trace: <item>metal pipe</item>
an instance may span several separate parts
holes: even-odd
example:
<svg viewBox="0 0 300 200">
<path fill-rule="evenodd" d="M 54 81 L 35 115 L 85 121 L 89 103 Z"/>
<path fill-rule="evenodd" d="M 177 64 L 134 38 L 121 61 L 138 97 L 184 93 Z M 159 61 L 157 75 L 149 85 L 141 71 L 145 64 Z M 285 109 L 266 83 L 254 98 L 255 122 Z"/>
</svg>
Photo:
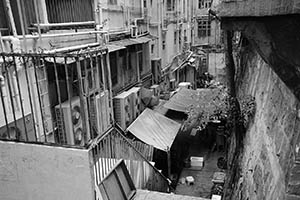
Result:
<svg viewBox="0 0 300 200">
<path fill-rule="evenodd" d="M 9 70 L 8 70 L 6 61 L 4 55 L 3 58 L 6 74 L 7 78 L 7 82 L 8 86 L 10 99 L 11 103 L 12 112 L 14 121 L 15 128 L 17 129 L 16 115 L 15 110 L 14 100 L 12 94 L 12 90 L 10 82 L 9 74 Z M 17 134 L 16 137 L 15 139 L 17 139 Z M 10 134 L 9 132 L 8 134 Z"/>
<path fill-rule="evenodd" d="M 17 35 L 17 32 L 15 23 L 11 7 L 10 0 L 4 0 L 3 3 L 4 1 L 4 6 L 6 7 L 5 11 L 6 10 L 10 23 L 11 29 L 14 37 L 18 36 Z"/>
<path fill-rule="evenodd" d="M 68 72 L 67 57 L 64 57 L 64 63 L 65 73 L 67 84 L 67 92 L 68 96 L 67 96 L 69 100 L 69 107 L 72 108 L 72 103 L 71 101 L 72 97 L 70 83 L 69 74 Z M 72 123 L 71 122 L 72 126 L 72 132 L 73 136 L 75 132 L 74 129 L 74 124 Z M 72 109 L 70 109 L 70 119 L 72 119 Z M 61 106 L 60 104 L 60 108 L 61 110 Z M 60 109 L 60 113 L 62 113 L 61 111 Z"/>
<path fill-rule="evenodd" d="M 54 71 L 55 79 L 56 87 L 58 98 L 60 113 L 60 118 L 63 119 L 63 112 L 62 108 L 61 95 L 59 81 L 58 73 L 57 68 L 56 61 L 56 57 L 53 57 L 53 63 Z M 67 134 L 65 129 L 63 129 L 63 133 L 65 141 L 67 141 L 67 139 L 66 134 Z M 64 123 L 64 120 L 61 121 Z M 71 106 L 70 108 L 72 108 Z M 65 128 L 65 125 L 64 126 Z"/>
<path fill-rule="evenodd" d="M 111 72 L 110 66 L 109 55 L 110 54 L 106 53 L 106 60 L 108 75 L 109 92 L 110 99 L 109 103 L 110 101 L 110 108 L 111 108 L 110 110 L 111 118 L 113 121 L 114 122 L 113 104 L 112 99 L 113 101 L 112 88 Z"/>
<path fill-rule="evenodd" d="M 58 27 L 75 26 L 80 26 L 91 25 L 95 25 L 96 22 L 94 21 L 87 21 L 83 22 L 74 22 L 58 23 L 42 23 L 38 24 L 40 23 L 32 24 L 36 27 L 40 26 L 40 28 L 45 28 Z"/>
<path fill-rule="evenodd" d="M 35 78 L 37 90 L 39 104 L 41 117 L 42 122 L 42 126 L 45 139 L 45 142 L 47 142 L 46 131 L 45 129 L 44 118 L 42 107 L 40 91 L 39 86 L 39 82 L 36 70 L 37 66 L 37 62 L 39 63 L 38 66 L 40 66 L 40 61 L 40 57 L 34 58 L 33 56 L 32 59 L 35 59 L 33 63 L 34 71 Z"/>
<path fill-rule="evenodd" d="M 28 135 L 26 123 L 25 118 L 23 103 L 21 90 L 20 87 L 20 85 L 17 69 L 15 56 L 13 56 L 14 68 L 17 84 L 18 91 L 19 95 L 19 99 L 21 107 L 21 110 L 23 122 L 25 133 L 26 141 L 28 141 Z"/>
<path fill-rule="evenodd" d="M 107 31 L 85 31 L 83 32 L 79 32 L 65 33 L 49 34 L 42 34 L 41 37 L 44 38 L 63 37 L 64 36 L 74 36 L 90 34 L 90 35 L 92 34 L 103 33 L 107 33 Z M 27 35 L 26 38 L 29 39 L 37 39 L 40 37 L 37 35 Z M 6 36 L 2 38 L 4 39 L 2 40 L 7 41 L 11 41 L 11 37 L 7 36 Z M 17 35 L 16 36 L 18 39 L 22 39 L 22 36 L 17 36 Z"/>
<path fill-rule="evenodd" d="M 4 82 L 4 77 L 1 75 L 0 83 L 0 95 L 2 104 L 4 117 L 5 119 L 5 123 L 7 131 L 8 137 L 10 139 L 9 129 L 7 115 L 6 108 L 4 100 L 4 97 L 2 89 L 3 88 L 2 85 L 2 81 Z M 1 80 L 2 79 L 3 77 L 3 80 Z"/>
<path fill-rule="evenodd" d="M 20 0 L 17 0 L 17 4 L 20 21 L 21 28 L 23 39 L 23 47 L 26 53 L 27 51 L 27 43 L 26 34 L 25 25 L 23 19 L 24 16 L 22 10 L 20 9 L 22 9 L 21 5 Z"/>
<path fill-rule="evenodd" d="M 81 45 L 74 46 L 61 48 L 53 50 L 45 51 L 44 52 L 44 53 L 51 54 L 66 52 L 69 52 L 82 49 L 87 48 L 95 47 L 101 45 L 98 42 L 97 43 L 93 43 Z"/>
<path fill-rule="evenodd" d="M 36 128 L 35 124 L 35 120 L 33 107 L 31 95 L 31 90 L 29 82 L 28 74 L 27 70 L 27 66 L 26 62 L 25 57 L 22 57 L 23 61 L 24 68 L 25 72 L 25 76 L 27 84 L 28 93 L 30 105 L 32 116 L 33 124 L 35 139 L 36 143 L 37 141 Z"/>
<path fill-rule="evenodd" d="M 1 31 L 0 32 L 0 52 L 3 52 L 4 50 L 4 44 L 3 43 Z"/>
<path fill-rule="evenodd" d="M 34 6 L 36 17 L 37 25 L 38 29 L 39 39 L 41 42 L 41 29 L 39 17 L 39 9 L 37 7 L 37 0 L 33 0 Z"/>
</svg>

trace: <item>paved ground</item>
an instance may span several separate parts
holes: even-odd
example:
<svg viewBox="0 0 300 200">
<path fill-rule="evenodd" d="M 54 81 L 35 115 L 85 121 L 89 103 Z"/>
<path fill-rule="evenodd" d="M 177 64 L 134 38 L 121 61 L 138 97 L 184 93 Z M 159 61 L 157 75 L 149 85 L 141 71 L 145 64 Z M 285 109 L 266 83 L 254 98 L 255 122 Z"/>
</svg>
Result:
<svg viewBox="0 0 300 200">
<path fill-rule="evenodd" d="M 176 195 L 177 194 L 193 196 L 206 198 L 210 198 L 210 194 L 213 184 L 211 180 L 212 180 L 214 172 L 216 172 L 220 171 L 217 166 L 217 159 L 222 156 L 223 156 L 224 152 L 212 152 L 212 153 L 207 149 L 203 148 L 196 140 L 192 146 L 191 145 L 190 154 L 192 156 L 197 156 L 204 157 L 205 162 L 204 167 L 200 170 L 193 170 L 189 168 L 184 168 L 182 172 L 181 173 L 179 180 L 188 176 L 192 176 L 195 180 L 194 185 L 180 184 L 180 182 L 179 181 L 175 191 Z"/>
<path fill-rule="evenodd" d="M 186 196 L 173 194 L 163 193 L 156 192 L 145 190 L 137 190 L 137 191 L 133 199 L 134 200 L 208 200 L 208 199 L 197 197 Z"/>
</svg>

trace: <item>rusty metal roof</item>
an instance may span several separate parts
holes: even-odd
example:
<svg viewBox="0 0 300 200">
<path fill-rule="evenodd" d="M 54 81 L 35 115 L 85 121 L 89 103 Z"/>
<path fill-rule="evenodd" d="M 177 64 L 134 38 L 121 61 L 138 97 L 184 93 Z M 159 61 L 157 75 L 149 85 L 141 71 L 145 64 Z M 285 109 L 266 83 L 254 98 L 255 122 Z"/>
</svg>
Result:
<svg viewBox="0 0 300 200">
<path fill-rule="evenodd" d="M 129 131 L 139 139 L 147 144 L 151 145 L 160 150 L 167 151 L 171 146 L 181 126 L 180 124 L 164 116 L 157 112 L 147 108 L 127 129 Z"/>
</svg>

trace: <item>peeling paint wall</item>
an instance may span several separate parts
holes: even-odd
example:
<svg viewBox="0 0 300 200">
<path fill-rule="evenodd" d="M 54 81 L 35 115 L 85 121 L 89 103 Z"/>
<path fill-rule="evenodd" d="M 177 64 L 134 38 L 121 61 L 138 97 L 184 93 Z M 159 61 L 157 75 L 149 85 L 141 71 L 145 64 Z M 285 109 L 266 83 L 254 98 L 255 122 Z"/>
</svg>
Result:
<svg viewBox="0 0 300 200">
<path fill-rule="evenodd" d="M 31 200 L 35 199 L 52 200 L 56 199 L 69 200 L 80 200 L 84 199 L 89 200 L 94 199 L 94 190 L 93 181 L 90 169 L 88 151 L 68 148 L 54 147 L 40 145 L 26 144 L 10 142 L 4 142 L 0 141 L 0 199 L 7 200 Z"/>
<path fill-rule="evenodd" d="M 284 200 L 288 184 L 291 180 L 289 175 L 297 155 L 296 150 L 296 144 L 299 144 L 300 127 L 299 110 L 300 106 L 299 101 L 272 69 L 269 65 L 264 62 L 257 52 L 250 47 L 246 47 L 249 49 L 241 53 L 241 64 L 238 68 L 238 79 L 237 83 L 239 100 L 246 95 L 251 95 L 255 97 L 257 106 L 255 116 L 248 128 L 244 141 L 244 150 L 241 165 L 242 174 L 233 199 L 243 199 L 260 200 L 264 199 L 271 200 Z"/>
</svg>

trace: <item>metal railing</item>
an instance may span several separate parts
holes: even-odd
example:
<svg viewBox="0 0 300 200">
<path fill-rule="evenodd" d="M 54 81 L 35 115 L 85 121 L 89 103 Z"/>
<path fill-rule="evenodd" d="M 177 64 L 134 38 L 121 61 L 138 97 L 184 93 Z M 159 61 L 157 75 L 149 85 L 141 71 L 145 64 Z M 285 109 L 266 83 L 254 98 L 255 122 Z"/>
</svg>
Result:
<svg viewBox="0 0 300 200">
<path fill-rule="evenodd" d="M 0 116 L 0 139 L 30 142 L 57 143 L 64 145 L 84 146 L 92 139 L 105 132 L 111 126 L 112 112 L 111 94 L 109 91 L 109 76 L 104 74 L 110 74 L 107 59 L 107 48 L 96 47 L 69 53 L 0 53 L 0 112 L 4 114 Z"/>
<path fill-rule="evenodd" d="M 136 149 L 134 145 L 124 136 L 121 128 L 117 124 L 115 127 L 109 130 L 106 134 L 99 138 L 94 140 L 90 147 L 93 157 L 93 162 L 95 178 L 95 185 L 97 186 L 109 175 L 111 171 L 122 158 L 124 160 L 136 188 L 141 189 L 145 189 L 153 191 L 167 192 L 169 187 L 167 178 L 158 170 L 155 168 L 151 162 L 147 160 L 145 156 L 149 155 L 144 155 Z"/>
</svg>

